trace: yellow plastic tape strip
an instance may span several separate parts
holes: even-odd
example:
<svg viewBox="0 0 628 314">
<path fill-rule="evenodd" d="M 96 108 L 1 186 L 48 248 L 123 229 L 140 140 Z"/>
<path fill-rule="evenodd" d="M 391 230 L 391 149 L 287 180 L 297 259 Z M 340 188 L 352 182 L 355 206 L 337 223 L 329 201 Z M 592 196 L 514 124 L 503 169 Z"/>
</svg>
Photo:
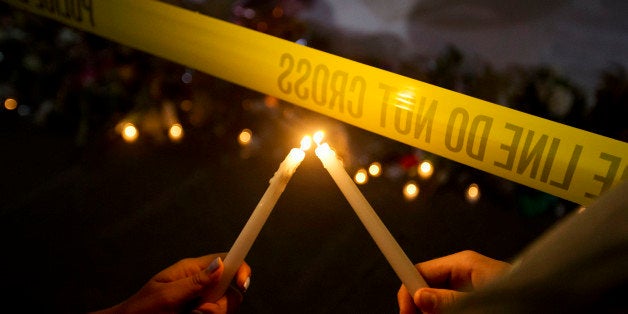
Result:
<svg viewBox="0 0 628 314">
<path fill-rule="evenodd" d="M 198 70 L 262 93 L 275 96 L 297 105 L 375 133 L 580 204 L 585 205 L 628 176 L 628 143 L 615 140 L 520 112 L 287 41 L 167 4 L 150 0 L 4 0 L 18 7 Z"/>
</svg>

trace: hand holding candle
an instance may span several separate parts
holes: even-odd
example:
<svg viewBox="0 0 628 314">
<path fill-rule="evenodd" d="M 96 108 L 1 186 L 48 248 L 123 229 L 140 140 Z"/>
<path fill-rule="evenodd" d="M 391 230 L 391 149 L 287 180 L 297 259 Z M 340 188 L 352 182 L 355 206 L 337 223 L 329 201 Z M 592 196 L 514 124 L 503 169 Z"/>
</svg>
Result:
<svg viewBox="0 0 628 314">
<path fill-rule="evenodd" d="M 224 263 L 224 271 L 221 277 L 219 284 L 206 299 L 207 301 L 214 302 L 224 295 L 237 270 L 243 262 L 245 257 L 262 228 L 279 198 L 296 169 L 304 159 L 306 150 L 311 146 L 311 138 L 307 136 L 302 139 L 300 148 L 293 148 L 281 164 L 269 182 L 269 186 L 225 258 Z"/>
<path fill-rule="evenodd" d="M 428 286 L 414 265 L 407 256 L 365 198 L 346 171 L 334 152 L 326 142 L 319 145 L 315 152 L 354 210 L 368 231 L 375 242 L 390 264 L 397 275 L 410 293 L 412 295 L 420 288 Z M 319 144 L 322 138 L 320 134 L 315 136 L 315 141 Z"/>
</svg>

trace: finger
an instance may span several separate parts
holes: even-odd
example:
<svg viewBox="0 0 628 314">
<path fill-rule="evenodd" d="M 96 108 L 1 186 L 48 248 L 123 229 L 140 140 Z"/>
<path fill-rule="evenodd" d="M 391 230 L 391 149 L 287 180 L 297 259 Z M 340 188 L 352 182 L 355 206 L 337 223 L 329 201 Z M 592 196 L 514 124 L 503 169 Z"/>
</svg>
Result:
<svg viewBox="0 0 628 314">
<path fill-rule="evenodd" d="M 417 264 L 417 268 L 430 287 L 446 288 L 451 289 L 458 289 L 471 284 L 472 274 L 474 265 L 468 261 L 471 255 L 470 251 L 465 251 L 456 253 Z"/>
<path fill-rule="evenodd" d="M 417 291 L 413 297 L 414 303 L 425 313 L 439 313 L 443 311 L 454 303 L 466 293 L 445 289 L 422 288 Z"/>
<path fill-rule="evenodd" d="M 236 284 L 241 293 L 245 293 L 247 291 L 250 284 L 251 273 L 251 269 L 249 265 L 245 262 L 243 262 L 236 272 L 235 279 Z"/>
<path fill-rule="evenodd" d="M 226 291 L 224 296 L 223 296 L 214 302 L 206 302 L 199 305 L 195 310 L 196 312 L 203 313 L 208 313 L 215 314 L 219 313 L 223 314 L 228 313 L 235 313 L 242 301 L 242 296 L 239 291 L 233 288 L 231 288 Z"/>
<path fill-rule="evenodd" d="M 227 254 L 228 253 L 225 252 L 221 253 L 214 253 L 202 256 L 195 258 L 191 258 L 203 269 L 207 268 L 215 259 L 219 257 L 224 261 L 225 258 Z"/>
<path fill-rule="evenodd" d="M 185 300 L 189 301 L 198 297 L 207 291 L 209 291 L 219 283 L 219 280 L 224 270 L 224 266 L 221 259 L 218 257 L 211 262 L 207 268 L 192 275 L 169 283 L 169 290 L 174 299 L 181 300 Z"/>
<path fill-rule="evenodd" d="M 240 306 L 244 298 L 243 294 L 242 293 L 239 289 L 232 287 L 231 287 L 226 291 L 227 303 L 226 307 L 227 309 L 227 313 L 235 313 Z"/>
<path fill-rule="evenodd" d="M 226 253 L 216 253 L 203 256 L 183 259 L 172 265 L 166 268 L 153 277 L 157 282 L 169 282 L 179 280 L 179 279 L 192 276 L 205 269 L 219 256 L 223 261 Z"/>
<path fill-rule="evenodd" d="M 398 303 L 400 312 L 398 313 L 403 314 L 418 314 L 418 311 L 416 305 L 415 305 L 411 295 L 410 295 L 408 291 L 404 285 L 402 285 L 398 291 L 397 296 Z"/>
<path fill-rule="evenodd" d="M 200 304 L 195 310 L 194 312 L 199 313 L 212 314 L 223 313 L 227 313 L 227 300 L 226 296 L 223 296 L 214 303 L 208 302 Z"/>
</svg>

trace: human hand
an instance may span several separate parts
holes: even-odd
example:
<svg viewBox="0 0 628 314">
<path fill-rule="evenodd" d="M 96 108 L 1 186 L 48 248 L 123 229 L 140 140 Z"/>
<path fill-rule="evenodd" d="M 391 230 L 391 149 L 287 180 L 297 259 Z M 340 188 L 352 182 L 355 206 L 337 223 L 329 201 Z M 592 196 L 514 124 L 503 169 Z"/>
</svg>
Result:
<svg viewBox="0 0 628 314">
<path fill-rule="evenodd" d="M 417 264 L 417 268 L 430 287 L 419 289 L 412 297 L 404 286 L 400 287 L 397 297 L 401 314 L 430 313 L 439 313 L 468 292 L 485 285 L 498 277 L 510 268 L 510 264 L 487 257 L 473 251 L 468 250 Z"/>
<path fill-rule="evenodd" d="M 224 269 L 222 259 L 226 254 L 211 254 L 200 257 L 183 259 L 158 273 L 154 276 L 135 294 L 121 303 L 113 307 L 92 313 L 96 314 L 147 313 L 186 313 L 190 312 L 199 313 L 232 313 L 240 304 L 243 298 L 242 294 L 248 287 L 251 270 L 247 263 L 243 263 L 235 274 L 235 281 L 238 290 L 229 288 L 224 296 L 213 303 L 201 303 L 200 299 L 217 286 Z"/>
</svg>

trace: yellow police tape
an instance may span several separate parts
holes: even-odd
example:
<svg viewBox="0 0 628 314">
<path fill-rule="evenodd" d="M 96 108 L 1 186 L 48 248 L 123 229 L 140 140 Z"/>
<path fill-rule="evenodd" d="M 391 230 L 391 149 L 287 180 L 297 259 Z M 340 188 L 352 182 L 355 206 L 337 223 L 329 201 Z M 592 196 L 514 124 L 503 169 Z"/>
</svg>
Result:
<svg viewBox="0 0 628 314">
<path fill-rule="evenodd" d="M 585 205 L 628 176 L 628 143 L 615 140 L 517 111 L 277 38 L 171 5 L 151 0 L 4 0 L 12 5 L 198 70 L 245 87 L 270 95 L 375 133 L 580 204 Z"/>
</svg>

